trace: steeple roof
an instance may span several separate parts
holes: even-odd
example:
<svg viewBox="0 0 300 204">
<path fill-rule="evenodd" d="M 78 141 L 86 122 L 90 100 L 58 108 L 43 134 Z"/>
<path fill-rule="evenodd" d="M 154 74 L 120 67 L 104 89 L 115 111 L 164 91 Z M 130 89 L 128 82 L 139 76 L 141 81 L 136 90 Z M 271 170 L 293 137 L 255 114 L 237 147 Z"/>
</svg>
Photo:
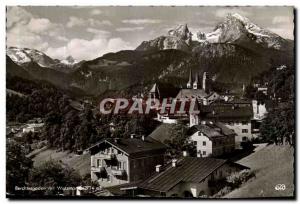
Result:
<svg viewBox="0 0 300 204">
<path fill-rule="evenodd" d="M 190 68 L 189 79 L 188 83 L 191 84 L 192 84 L 192 79 L 193 81 L 192 77 L 193 79 L 192 74 L 192 70 Z"/>
</svg>

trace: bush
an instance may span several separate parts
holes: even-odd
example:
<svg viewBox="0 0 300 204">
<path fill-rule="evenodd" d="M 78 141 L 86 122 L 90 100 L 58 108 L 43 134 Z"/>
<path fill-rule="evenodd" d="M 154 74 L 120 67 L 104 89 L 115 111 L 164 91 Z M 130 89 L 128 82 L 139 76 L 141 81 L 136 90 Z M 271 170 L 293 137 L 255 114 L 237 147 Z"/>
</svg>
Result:
<svg viewBox="0 0 300 204">
<path fill-rule="evenodd" d="M 251 178 L 255 176 L 254 172 L 249 170 L 250 169 L 245 169 L 247 170 L 243 170 L 239 172 L 236 172 L 232 174 L 226 178 L 227 182 L 229 183 L 231 187 L 236 188 L 238 187 L 244 183 Z"/>
</svg>

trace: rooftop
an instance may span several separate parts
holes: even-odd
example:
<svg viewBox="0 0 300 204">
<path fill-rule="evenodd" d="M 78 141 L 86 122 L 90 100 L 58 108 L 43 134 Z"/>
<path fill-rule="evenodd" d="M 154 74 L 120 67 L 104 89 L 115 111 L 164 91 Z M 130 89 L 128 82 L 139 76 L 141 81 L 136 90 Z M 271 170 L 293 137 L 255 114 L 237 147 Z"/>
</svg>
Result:
<svg viewBox="0 0 300 204">
<path fill-rule="evenodd" d="M 105 144 L 109 144 L 122 151 L 131 157 L 137 157 L 146 153 L 148 153 L 152 151 L 157 151 L 161 150 L 164 151 L 167 147 L 163 144 L 162 143 L 151 138 L 145 138 L 147 139 L 143 140 L 140 138 L 107 138 L 89 148 L 90 152 L 97 152 L 99 148 Z"/>
<path fill-rule="evenodd" d="M 174 124 L 169 124 L 163 123 L 157 127 L 148 137 L 149 137 L 155 140 L 163 143 L 164 143 L 166 139 L 167 140 L 172 138 L 171 131 L 173 127 L 174 129 Z"/>
<path fill-rule="evenodd" d="M 223 124 L 219 122 L 215 123 L 211 123 L 196 125 L 190 128 L 190 133 L 194 133 L 198 131 L 202 132 L 205 135 L 210 138 L 213 137 L 220 137 L 234 135 L 235 133 L 234 131 L 228 128 Z"/>
<path fill-rule="evenodd" d="M 202 89 L 181 89 L 177 95 L 176 98 L 196 98 L 201 99 L 209 95 Z"/>
<path fill-rule="evenodd" d="M 137 184 L 132 185 L 127 187 L 128 188 L 137 187 L 142 189 L 146 189 L 155 191 L 166 192 L 168 191 L 176 185 L 181 182 L 188 182 L 199 183 L 207 177 L 213 172 L 227 162 L 226 160 L 211 158 L 184 157 L 178 160 L 177 167 L 174 167 L 170 164 L 163 169 L 160 173 L 156 173 L 147 179 Z M 238 166 L 242 169 L 247 167 L 233 163 L 230 164 Z M 127 188 L 125 186 L 124 190 Z"/>
<path fill-rule="evenodd" d="M 237 106 L 233 106 L 225 105 L 219 104 L 221 105 L 215 105 L 203 106 L 200 108 L 201 116 L 204 119 L 217 119 L 221 121 L 224 120 L 237 120 L 243 119 L 247 120 L 252 118 L 253 117 L 253 113 L 252 106 L 242 106 L 244 107 Z"/>
</svg>

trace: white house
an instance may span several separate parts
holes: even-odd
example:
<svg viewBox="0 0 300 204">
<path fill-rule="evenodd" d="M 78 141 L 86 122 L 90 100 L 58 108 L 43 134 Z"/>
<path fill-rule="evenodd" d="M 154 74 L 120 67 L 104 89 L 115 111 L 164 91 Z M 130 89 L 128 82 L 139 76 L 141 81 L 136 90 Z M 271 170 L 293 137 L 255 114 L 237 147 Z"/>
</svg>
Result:
<svg viewBox="0 0 300 204">
<path fill-rule="evenodd" d="M 206 124 L 202 124 L 194 126 L 190 129 L 194 132 L 189 138 L 190 142 L 191 142 L 196 146 L 197 152 L 197 156 L 200 157 L 212 157 L 230 153 L 234 151 L 235 147 L 235 139 L 236 135 L 234 131 L 229 129 L 225 125 L 218 122 L 219 123 L 211 123 L 213 122 Z"/>
</svg>

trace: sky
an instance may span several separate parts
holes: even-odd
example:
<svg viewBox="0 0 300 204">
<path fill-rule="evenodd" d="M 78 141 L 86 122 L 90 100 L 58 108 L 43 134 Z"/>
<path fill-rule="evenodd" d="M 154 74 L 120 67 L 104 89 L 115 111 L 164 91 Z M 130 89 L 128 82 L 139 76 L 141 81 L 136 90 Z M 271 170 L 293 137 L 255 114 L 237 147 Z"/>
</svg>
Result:
<svg viewBox="0 0 300 204">
<path fill-rule="evenodd" d="M 39 50 L 56 59 L 64 59 L 68 56 L 72 56 L 77 60 L 88 60 L 99 57 L 108 52 L 114 52 L 127 49 L 134 49 L 143 41 L 150 40 L 162 35 L 166 35 L 168 31 L 180 24 L 187 24 L 190 31 L 196 36 L 196 32 L 211 32 L 217 24 L 223 21 L 228 13 L 237 13 L 250 19 L 250 21 L 261 27 L 269 30 L 285 38 L 293 40 L 294 20 L 293 7 L 202 7 L 198 6 L 174 7 L 161 7 L 157 6 L 139 7 L 132 6 L 124 7 L 111 6 L 105 7 L 88 6 L 84 7 L 80 6 L 21 6 L 8 6 L 6 15 L 7 19 L 6 28 L 7 46 L 13 46 L 23 48 L 25 47 Z"/>
</svg>

